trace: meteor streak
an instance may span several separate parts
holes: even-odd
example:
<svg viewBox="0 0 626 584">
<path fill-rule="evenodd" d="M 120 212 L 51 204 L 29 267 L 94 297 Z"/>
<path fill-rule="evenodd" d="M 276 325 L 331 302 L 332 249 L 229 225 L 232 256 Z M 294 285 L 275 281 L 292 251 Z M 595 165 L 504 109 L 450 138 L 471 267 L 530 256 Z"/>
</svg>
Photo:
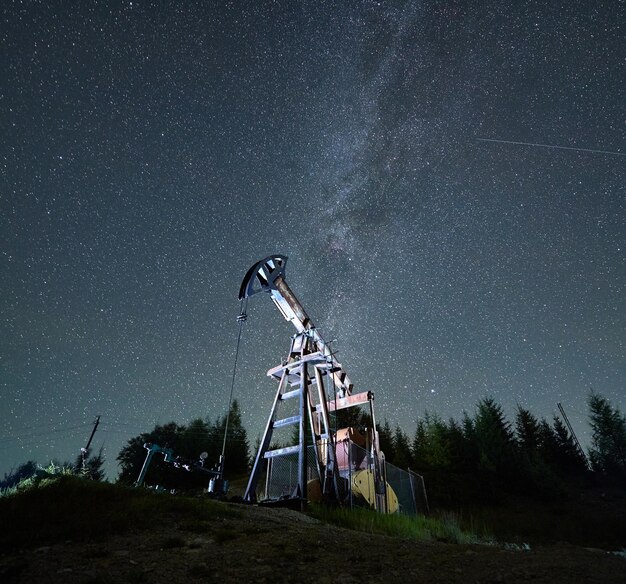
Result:
<svg viewBox="0 0 626 584">
<path fill-rule="evenodd" d="M 558 149 L 594 153 L 621 156 L 626 156 L 625 152 L 610 151 L 595 149 L 572 147 L 527 142 L 480 138 L 476 138 L 477 141 L 507 144 L 528 146 L 554 149 Z"/>
</svg>

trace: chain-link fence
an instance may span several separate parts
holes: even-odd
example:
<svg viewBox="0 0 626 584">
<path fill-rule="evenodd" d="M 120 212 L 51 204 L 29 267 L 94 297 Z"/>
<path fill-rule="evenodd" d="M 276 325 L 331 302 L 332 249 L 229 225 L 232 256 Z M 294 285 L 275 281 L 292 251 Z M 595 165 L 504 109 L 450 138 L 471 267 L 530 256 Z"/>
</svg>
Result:
<svg viewBox="0 0 626 584">
<path fill-rule="evenodd" d="M 398 512 L 407 515 L 428 514 L 428 506 L 423 478 L 409 470 L 404 470 L 385 462 L 380 469 L 376 468 L 372 452 L 348 440 L 336 443 L 336 463 L 338 474 L 334 479 L 339 500 L 344 506 L 351 507 L 355 506 L 384 509 L 392 513 Z M 295 496 L 299 478 L 297 452 L 290 452 L 267 459 L 258 486 L 259 500 L 274 500 L 285 499 Z M 315 501 L 321 500 L 322 487 L 317 466 L 316 449 L 320 458 L 324 463 L 327 457 L 326 444 L 308 446 L 306 454 L 306 475 L 308 498 Z"/>
<path fill-rule="evenodd" d="M 385 463 L 385 471 L 387 484 L 393 489 L 398 501 L 398 509 L 399 513 L 409 515 L 423 514 L 427 515 L 429 511 L 424 481 L 422 476 L 415 473 L 409 469 L 405 470 L 399 468 L 389 463 Z"/>
<path fill-rule="evenodd" d="M 292 453 L 288 454 L 271 457 L 265 461 L 266 471 L 261 475 L 265 480 L 259 487 L 263 494 L 262 499 L 269 500 L 274 500 L 291 497 L 293 495 L 298 483 L 298 453 Z"/>
</svg>

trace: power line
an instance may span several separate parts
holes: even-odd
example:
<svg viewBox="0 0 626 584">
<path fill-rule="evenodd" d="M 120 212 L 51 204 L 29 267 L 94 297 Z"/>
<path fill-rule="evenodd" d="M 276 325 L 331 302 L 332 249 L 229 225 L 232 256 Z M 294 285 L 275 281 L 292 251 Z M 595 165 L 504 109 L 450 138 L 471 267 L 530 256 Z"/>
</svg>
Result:
<svg viewBox="0 0 626 584">
<path fill-rule="evenodd" d="M 32 433 L 17 435 L 8 436 L 0 438 L 0 442 L 4 443 L 18 441 L 24 438 L 43 437 L 52 434 L 69 432 L 75 430 L 82 429 L 89 426 L 89 424 L 83 424 L 77 426 L 66 428 L 61 428 L 38 433 Z"/>
<path fill-rule="evenodd" d="M 42 425 L 24 426 L 16 430 L 18 432 L 30 430 L 41 430 L 45 432 L 50 432 L 61 431 L 69 428 L 58 428 L 59 424 L 58 422 L 56 423 L 52 423 L 48 425 Z M 0 433 L 0 441 L 6 439 L 10 439 L 23 436 L 27 436 L 36 435 L 37 433 L 28 432 L 23 434 L 14 434 L 5 430 L 4 432 Z M 82 427 L 87 426 L 90 424 L 86 422 L 81 426 L 75 426 L 78 427 Z"/>
<path fill-rule="evenodd" d="M 27 447 L 40 446 L 47 446 L 51 442 L 56 442 L 63 439 L 66 439 L 68 436 L 72 438 L 76 438 L 81 435 L 76 429 L 68 430 L 59 435 L 49 437 L 45 440 L 41 439 L 27 442 L 19 442 L 19 441 L 9 444 L 4 444 L 0 445 L 0 451 L 12 449 L 22 449 Z"/>
</svg>

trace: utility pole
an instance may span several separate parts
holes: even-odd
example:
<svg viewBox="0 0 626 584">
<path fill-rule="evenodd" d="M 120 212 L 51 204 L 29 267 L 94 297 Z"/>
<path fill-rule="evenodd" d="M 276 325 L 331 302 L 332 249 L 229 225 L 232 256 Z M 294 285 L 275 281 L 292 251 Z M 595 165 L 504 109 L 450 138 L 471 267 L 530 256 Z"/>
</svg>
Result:
<svg viewBox="0 0 626 584">
<path fill-rule="evenodd" d="M 89 448 L 96 431 L 99 424 L 100 419 L 100 415 L 99 414 L 96 418 L 93 429 L 86 446 L 85 445 L 85 449 L 87 452 Z"/>
<path fill-rule="evenodd" d="M 81 448 L 82 462 L 82 471 L 85 472 L 85 466 L 86 458 L 90 446 L 98 426 L 100 421 L 100 414 L 96 418 L 93 429 L 85 447 Z"/>
</svg>

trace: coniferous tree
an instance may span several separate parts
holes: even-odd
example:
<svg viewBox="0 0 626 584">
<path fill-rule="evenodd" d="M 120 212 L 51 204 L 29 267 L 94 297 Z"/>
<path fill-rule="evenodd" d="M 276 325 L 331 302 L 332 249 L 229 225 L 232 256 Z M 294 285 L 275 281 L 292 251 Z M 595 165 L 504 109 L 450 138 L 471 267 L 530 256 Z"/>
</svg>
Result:
<svg viewBox="0 0 626 584">
<path fill-rule="evenodd" d="M 553 428 L 545 418 L 542 418 L 539 423 L 539 451 L 542 458 L 549 466 L 554 467 L 558 466 L 559 456 L 559 441 Z"/>
<path fill-rule="evenodd" d="M 492 398 L 485 398 L 479 401 L 474 422 L 475 432 L 479 454 L 479 469 L 498 476 L 505 480 L 511 479 L 515 468 L 515 444 L 514 437 L 510 424 L 507 420 L 500 405 Z"/>
<path fill-rule="evenodd" d="M 541 440 L 540 423 L 538 419 L 528 410 L 519 406 L 516 413 L 515 428 L 516 435 L 519 448 L 528 455 L 531 456 L 537 455 L 540 449 Z"/>
<path fill-rule="evenodd" d="M 226 438 L 226 446 L 225 457 L 229 472 L 236 474 L 244 473 L 248 470 L 250 457 L 248 440 L 246 431 L 243 425 L 240 408 L 237 399 L 232 402 L 228 424 L 228 434 Z M 224 417 L 219 425 L 223 435 L 226 423 L 226 417 Z"/>
<path fill-rule="evenodd" d="M 558 454 L 558 443 L 553 431 L 545 420 L 540 421 L 528 410 L 518 405 L 515 422 L 515 432 L 517 441 L 516 464 L 515 474 L 518 481 L 510 485 L 513 490 L 518 491 L 544 499 L 552 499 L 556 496 L 562 494 L 563 487 L 555 461 Z M 545 455 L 548 450 L 543 446 L 549 444 L 549 457 Z"/>
<path fill-rule="evenodd" d="M 587 470 L 587 462 L 585 457 L 576 444 L 573 437 L 567 429 L 561 419 L 554 415 L 553 422 L 553 427 L 556 444 L 556 456 L 554 462 L 555 469 L 562 474 L 570 476 L 584 474 Z"/>
<path fill-rule="evenodd" d="M 412 465 L 412 456 L 408 436 L 399 425 L 397 425 L 393 436 L 394 455 L 395 453 L 394 465 L 403 469 L 409 469 Z"/>
<path fill-rule="evenodd" d="M 180 426 L 178 434 L 176 438 L 176 454 L 184 458 L 196 461 L 202 452 L 207 452 L 208 456 L 207 461 L 217 461 L 220 451 L 216 439 L 212 436 L 210 423 L 201 419 L 194 419 L 186 426 Z"/>
<path fill-rule="evenodd" d="M 417 469 L 421 469 L 425 467 L 426 463 L 426 457 L 425 453 L 426 445 L 426 426 L 423 420 L 419 419 L 417 423 L 412 443 L 412 458 Z"/>
<path fill-rule="evenodd" d="M 150 484 L 157 484 L 172 488 L 199 488 L 208 485 L 209 476 L 199 468 L 200 453 L 204 452 L 208 454 L 204 468 L 216 470 L 224 443 L 224 436 L 226 425 L 226 415 L 212 423 L 197 418 L 184 427 L 173 422 L 162 426 L 156 426 L 152 432 L 142 434 L 130 440 L 117 456 L 121 469 L 119 480 L 131 484 L 137 480 L 148 453 L 145 444 L 157 445 L 163 449 L 171 449 L 173 457 L 171 463 L 164 463 L 164 454 L 158 453 L 154 454 L 145 480 Z M 233 476 L 248 470 L 249 454 L 246 431 L 243 426 L 238 403 L 234 400 L 231 407 L 225 453 L 225 477 Z M 189 468 L 193 472 L 184 472 Z"/>
<path fill-rule="evenodd" d="M 478 468 L 479 460 L 479 453 L 478 442 L 476 436 L 476 430 L 474 421 L 465 410 L 461 422 L 464 441 L 464 449 L 463 460 L 461 464 L 461 468 L 466 471 L 473 471 Z"/>
<path fill-rule="evenodd" d="M 449 464 L 456 472 L 467 471 L 471 469 L 471 449 L 465 437 L 462 425 L 453 418 L 450 418 L 447 425 L 447 441 L 449 457 Z"/>
<path fill-rule="evenodd" d="M 456 505 L 461 500 L 467 500 L 482 496 L 480 477 L 476 470 L 477 450 L 472 422 L 467 415 L 461 424 L 452 418 L 446 423 L 438 415 L 427 412 L 423 419 L 418 420 L 413 442 L 414 469 L 424 475 L 428 484 L 432 487 L 433 500 L 444 505 Z"/>
<path fill-rule="evenodd" d="M 147 432 L 130 439 L 117 456 L 120 467 L 119 481 L 129 484 L 136 483 L 148 452 L 144 445 L 154 444 L 164 448 L 175 448 L 177 441 L 177 436 L 181 434 L 185 428 L 173 422 L 161 426 L 157 425 L 151 432 Z M 162 484 L 171 478 L 171 469 L 161 463 L 163 457 L 154 455 L 149 471 L 149 479 L 155 484 Z"/>
<path fill-rule="evenodd" d="M 34 476 L 37 472 L 38 466 L 35 461 L 30 460 L 19 465 L 15 470 L 11 470 L 11 472 L 5 474 L 3 479 L 0 483 L 0 491 L 6 489 L 14 487 L 24 479 Z"/>
<path fill-rule="evenodd" d="M 526 485 L 536 487 L 542 482 L 542 478 L 550 472 L 546 466 L 546 463 L 541 453 L 541 433 L 539 420 L 528 410 L 518 405 L 515 420 L 515 432 L 517 447 L 516 458 L 517 456 L 517 473 Z"/>
<path fill-rule="evenodd" d="M 608 400 L 593 391 L 588 398 L 588 402 L 590 413 L 590 422 L 592 430 L 592 440 L 589 455 L 592 467 L 595 471 L 604 473 L 610 476 L 626 477 L 626 417 L 616 408 L 612 407 Z"/>
<path fill-rule="evenodd" d="M 395 459 L 395 452 L 393 440 L 393 432 L 387 419 L 385 419 L 383 426 L 377 425 L 377 429 L 379 436 L 379 443 L 381 451 L 384 453 L 386 461 L 393 464 Z"/>
<path fill-rule="evenodd" d="M 331 414 L 331 425 L 339 429 L 350 427 L 354 428 L 362 432 L 367 428 L 371 428 L 371 416 L 359 407 L 349 407 L 337 411 Z"/>
<path fill-rule="evenodd" d="M 425 415 L 425 428 L 426 436 L 423 451 L 424 462 L 428 468 L 439 469 L 450 468 L 452 464 L 448 428 L 438 415 L 427 413 Z"/>
</svg>

